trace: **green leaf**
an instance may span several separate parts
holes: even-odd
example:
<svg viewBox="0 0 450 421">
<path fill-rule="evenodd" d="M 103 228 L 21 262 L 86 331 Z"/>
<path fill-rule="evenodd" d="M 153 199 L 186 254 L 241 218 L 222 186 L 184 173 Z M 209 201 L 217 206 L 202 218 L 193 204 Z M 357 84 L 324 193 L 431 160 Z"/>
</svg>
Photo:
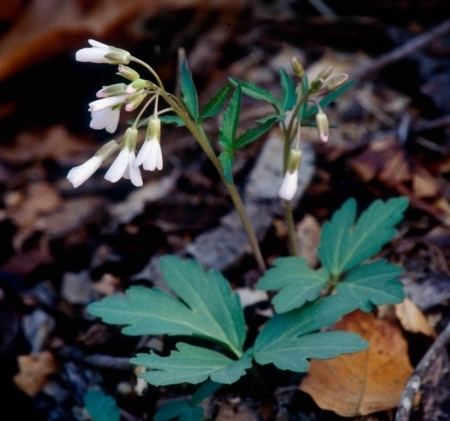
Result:
<svg viewBox="0 0 450 421">
<path fill-rule="evenodd" d="M 174 125 L 178 127 L 182 127 L 186 125 L 185 124 L 183 120 L 178 116 L 173 114 L 166 114 L 158 116 L 163 124 L 170 124 Z M 146 119 L 147 121 L 147 125 L 148 123 L 148 119 Z"/>
<path fill-rule="evenodd" d="M 263 124 L 270 120 L 275 119 L 275 121 L 280 121 L 283 119 L 277 114 L 272 113 L 270 114 L 269 114 L 256 120 L 257 123 L 262 124 Z"/>
<path fill-rule="evenodd" d="M 199 111 L 198 98 L 197 91 L 195 87 L 190 69 L 186 58 L 183 58 L 180 65 L 180 86 L 183 97 L 183 101 L 188 111 L 195 121 L 198 121 L 199 117 Z"/>
<path fill-rule="evenodd" d="M 245 374 L 246 370 L 251 367 L 251 358 L 245 354 L 240 360 L 234 360 L 218 352 L 204 348 L 183 343 L 177 343 L 177 350 L 172 352 L 168 357 L 162 357 L 154 353 L 146 354 L 139 354 L 130 360 L 134 364 L 143 366 L 151 370 L 142 374 L 142 377 L 151 384 L 159 386 L 182 383 L 186 382 L 196 384 L 204 381 L 209 378 L 213 381 L 219 383 L 230 384 L 236 382 L 239 378 Z"/>
<path fill-rule="evenodd" d="M 230 83 L 226 83 L 205 105 L 202 109 L 200 113 L 202 119 L 213 117 L 219 113 L 225 102 L 228 98 L 233 89 L 232 85 Z"/>
<path fill-rule="evenodd" d="M 94 389 L 87 391 L 84 395 L 84 404 L 87 410 L 93 421 L 120 421 L 120 411 L 118 407 L 114 398 L 106 394 L 100 390 Z"/>
<path fill-rule="evenodd" d="M 240 115 L 241 105 L 241 89 L 239 84 L 235 90 L 231 98 L 229 105 L 224 114 L 224 117 L 221 125 L 219 131 L 220 144 L 226 149 L 230 150 L 232 153 L 234 150 L 234 143 Z"/>
<path fill-rule="evenodd" d="M 384 245 L 392 239 L 396 232 L 394 227 L 401 220 L 409 202 L 405 197 L 391 199 L 386 202 L 378 200 L 372 203 L 366 211 L 362 213 L 355 224 L 356 212 L 356 203 L 354 199 L 348 200 L 333 216 L 330 222 L 326 223 L 323 227 L 318 252 L 319 258 L 326 269 L 334 276 L 338 276 L 351 269 L 378 253 Z"/>
<path fill-rule="evenodd" d="M 242 93 L 252 98 L 257 100 L 261 100 L 267 102 L 275 107 L 278 112 L 281 108 L 280 104 L 277 98 L 268 91 L 268 90 L 253 83 L 244 81 L 238 81 L 234 79 L 229 79 L 235 86 L 240 85 L 242 89 Z"/>
<path fill-rule="evenodd" d="M 225 179 L 228 184 L 232 184 L 233 182 L 233 175 L 232 171 L 233 167 L 234 159 L 233 153 L 232 153 L 228 151 L 223 151 L 225 152 L 220 153 L 219 158 L 223 173 Z"/>
<path fill-rule="evenodd" d="M 401 267 L 391 264 L 384 260 L 360 266 L 354 269 L 347 274 L 342 282 L 339 283 L 336 289 L 337 294 L 342 294 L 348 300 L 353 300 L 360 309 L 367 312 L 372 310 L 373 305 L 379 305 L 400 303 L 404 298 L 403 285 L 398 280 L 403 271 Z"/>
<path fill-rule="evenodd" d="M 203 419 L 203 408 L 199 407 L 193 407 L 188 410 L 183 412 L 179 417 L 179 421 L 202 421 Z"/>
<path fill-rule="evenodd" d="M 356 82 L 353 80 L 349 80 L 334 90 L 332 91 L 319 101 L 319 103 L 322 108 L 326 108 L 329 105 L 335 101 L 353 86 Z M 302 119 L 306 120 L 314 116 L 318 111 L 317 106 L 314 105 L 306 110 L 302 115 Z"/>
<path fill-rule="evenodd" d="M 197 405 L 201 403 L 202 401 L 210 396 L 213 396 L 217 390 L 219 390 L 222 386 L 222 384 L 213 382 L 211 381 L 207 381 L 198 388 L 191 398 L 191 402 L 193 405 Z"/>
<path fill-rule="evenodd" d="M 279 290 L 272 301 L 277 313 L 283 313 L 303 306 L 306 301 L 312 301 L 319 297 L 321 291 L 328 281 L 328 273 L 324 270 L 312 270 L 305 259 L 297 257 L 285 257 L 276 259 L 274 262 L 275 267 L 266 272 L 256 285 L 257 288 L 265 290 Z"/>
<path fill-rule="evenodd" d="M 306 372 L 309 368 L 309 359 L 327 359 L 336 357 L 344 353 L 351 353 L 358 352 L 367 348 L 367 342 L 360 338 L 357 334 L 337 331 L 331 332 L 315 333 L 302 336 L 298 338 L 291 338 L 277 344 L 255 354 L 255 358 L 258 363 L 263 365 L 272 363 L 280 369 L 298 372 Z"/>
<path fill-rule="evenodd" d="M 198 263 L 191 260 L 184 260 L 175 256 L 165 256 L 160 259 L 160 265 L 163 276 L 167 284 L 177 297 L 156 288 L 148 288 L 135 286 L 128 289 L 125 296 L 110 296 L 90 305 L 87 310 L 93 315 L 100 317 L 107 323 L 127 326 L 123 328 L 123 333 L 130 335 L 192 335 L 210 340 L 221 344 L 239 355 L 245 338 L 246 329 L 238 295 L 231 291 L 229 284 L 220 273 L 213 271 L 205 272 Z"/>
<path fill-rule="evenodd" d="M 272 355 L 272 349 L 282 350 L 285 344 L 306 334 L 314 332 L 328 325 L 333 324 L 346 314 L 356 309 L 355 303 L 339 295 L 334 295 L 319 299 L 300 308 L 274 317 L 266 324 L 257 337 L 254 346 L 252 350 L 258 363 L 266 364 L 268 360 L 263 356 L 269 353 Z M 280 359 L 283 359 L 283 354 L 280 350 Z"/>
<path fill-rule="evenodd" d="M 154 416 L 154 421 L 168 421 L 180 416 L 185 412 L 190 412 L 192 408 L 187 400 L 183 399 L 175 400 L 164 404 L 160 406 Z"/>
<path fill-rule="evenodd" d="M 267 120 L 261 124 L 253 128 L 248 129 L 242 134 L 239 137 L 235 142 L 235 148 L 239 149 L 252 143 L 257 140 L 271 129 L 276 122 L 278 118 L 273 118 Z"/>
<path fill-rule="evenodd" d="M 281 68 L 280 71 L 280 79 L 282 90 L 282 104 L 281 109 L 283 113 L 291 109 L 295 105 L 296 101 L 296 86 L 294 81 L 291 76 L 287 74 L 285 70 Z"/>
</svg>

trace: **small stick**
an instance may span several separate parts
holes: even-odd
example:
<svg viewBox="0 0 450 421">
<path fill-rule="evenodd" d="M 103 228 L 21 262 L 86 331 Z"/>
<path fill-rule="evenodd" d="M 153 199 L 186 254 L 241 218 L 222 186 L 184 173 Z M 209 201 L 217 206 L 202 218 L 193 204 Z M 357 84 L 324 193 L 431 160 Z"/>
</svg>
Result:
<svg viewBox="0 0 450 421">
<path fill-rule="evenodd" d="M 399 406 L 396 414 L 395 421 L 407 421 L 410 417 L 410 412 L 413 406 L 415 396 L 421 385 L 423 378 L 434 361 L 437 357 L 439 352 L 443 349 L 450 340 L 450 321 L 444 330 L 437 338 L 417 366 L 407 383 L 401 397 Z"/>
<path fill-rule="evenodd" d="M 373 60 L 369 60 L 365 63 L 364 63 L 353 72 L 350 77 L 360 80 L 366 79 L 386 66 L 404 58 L 416 51 L 425 47 L 436 39 L 441 37 L 450 31 L 450 19 L 448 19 L 430 30 L 414 38 L 402 45 L 389 52 L 384 54 Z"/>
</svg>

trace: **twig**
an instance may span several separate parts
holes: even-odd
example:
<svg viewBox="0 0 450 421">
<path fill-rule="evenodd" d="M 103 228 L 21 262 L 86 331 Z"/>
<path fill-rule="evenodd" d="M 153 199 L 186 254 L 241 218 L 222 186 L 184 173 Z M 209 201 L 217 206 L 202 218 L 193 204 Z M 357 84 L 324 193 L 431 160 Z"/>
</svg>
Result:
<svg viewBox="0 0 450 421">
<path fill-rule="evenodd" d="M 413 373 L 406 385 L 402 395 L 398 409 L 396 414 L 395 421 L 405 421 L 409 420 L 411 408 L 412 409 L 415 396 L 421 385 L 423 378 L 432 364 L 436 359 L 439 353 L 446 345 L 450 340 L 450 322 L 449 322 L 443 332 L 440 334 L 419 363 Z"/>
<path fill-rule="evenodd" d="M 366 79 L 368 77 L 377 72 L 386 66 L 402 59 L 414 52 L 425 47 L 436 39 L 450 31 L 450 19 L 448 19 L 443 22 L 432 29 L 412 39 L 401 46 L 387 53 L 382 55 L 377 58 L 364 63 L 353 72 L 352 73 L 352 77 L 358 80 Z"/>
</svg>

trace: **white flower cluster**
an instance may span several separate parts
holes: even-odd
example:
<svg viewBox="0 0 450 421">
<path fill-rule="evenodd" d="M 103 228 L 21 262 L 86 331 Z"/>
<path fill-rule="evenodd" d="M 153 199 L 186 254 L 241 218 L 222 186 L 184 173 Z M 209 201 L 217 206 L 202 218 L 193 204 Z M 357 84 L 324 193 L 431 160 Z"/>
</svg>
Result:
<svg viewBox="0 0 450 421">
<path fill-rule="evenodd" d="M 105 86 L 96 93 L 98 99 L 88 104 L 91 115 L 90 127 L 99 130 L 104 129 L 110 133 L 114 133 L 117 129 L 122 107 L 127 111 L 135 111 L 151 93 L 152 84 L 148 81 L 141 79 L 138 73 L 127 65 L 132 58 L 129 52 L 93 40 L 89 40 L 90 47 L 78 50 L 76 54 L 76 60 L 82 62 L 104 63 L 119 65 L 118 74 L 128 80 L 129 84 L 121 83 Z M 142 165 L 144 170 L 152 171 L 156 169 L 160 170 L 164 167 L 160 143 L 161 123 L 155 108 L 155 114 L 150 118 L 144 142 L 136 158 L 135 150 L 138 138 L 138 131 L 135 126 L 128 128 L 119 144 L 114 140 L 106 144 L 92 157 L 82 164 L 71 169 L 67 176 L 74 188 L 78 187 L 94 174 L 106 160 L 116 153 L 118 154 L 105 174 L 105 179 L 114 183 L 123 177 L 128 179 L 136 186 L 142 186 L 143 182 L 139 167 Z M 153 101 L 157 96 L 153 95 L 148 102 Z"/>
</svg>

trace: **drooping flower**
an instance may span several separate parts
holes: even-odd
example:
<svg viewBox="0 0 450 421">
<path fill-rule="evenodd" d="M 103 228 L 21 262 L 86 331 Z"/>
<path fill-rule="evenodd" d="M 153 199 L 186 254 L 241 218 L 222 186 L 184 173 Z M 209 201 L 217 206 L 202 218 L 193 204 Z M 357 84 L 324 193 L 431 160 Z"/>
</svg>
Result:
<svg viewBox="0 0 450 421">
<path fill-rule="evenodd" d="M 116 131 L 119 121 L 121 107 L 125 102 L 127 97 L 126 93 L 121 95 L 110 96 L 94 101 L 89 104 L 89 110 L 91 113 L 91 118 L 90 127 L 99 130 L 104 129 L 110 133 L 114 133 Z"/>
<path fill-rule="evenodd" d="M 163 160 L 160 142 L 161 122 L 158 117 L 151 117 L 148 125 L 145 140 L 137 156 L 136 161 L 137 165 L 143 165 L 144 170 L 154 171 L 155 169 L 162 170 L 163 166 Z"/>
<path fill-rule="evenodd" d="M 73 168 L 68 172 L 67 177 L 69 181 L 75 189 L 77 188 L 93 175 L 99 168 L 105 159 L 106 159 L 111 155 L 118 149 L 118 144 L 114 141 L 110 141 L 97 151 L 97 153 L 89 159 L 82 164 Z"/>
<path fill-rule="evenodd" d="M 302 153 L 300 149 L 291 149 L 290 152 L 288 165 L 281 185 L 279 191 L 279 197 L 287 201 L 291 201 L 295 195 L 297 190 L 298 182 L 298 176 L 299 168 L 301 161 Z"/>
<path fill-rule="evenodd" d="M 105 179 L 114 183 L 118 181 L 123 177 L 129 177 L 131 181 L 135 186 L 139 187 L 143 185 L 141 174 L 136 162 L 135 151 L 134 153 L 137 137 L 137 128 L 131 127 L 126 130 L 124 137 L 123 147 L 109 168 L 105 175 Z"/>
<path fill-rule="evenodd" d="M 104 63 L 111 64 L 129 64 L 131 56 L 129 52 L 125 50 L 114 47 L 104 44 L 92 39 L 88 40 L 88 42 L 92 47 L 82 48 L 76 52 L 76 60 L 80 62 Z"/>
<path fill-rule="evenodd" d="M 294 172 L 286 171 L 286 172 L 279 190 L 279 197 L 285 200 L 288 201 L 292 200 L 296 192 L 298 183 L 298 172 L 297 168 Z"/>
<path fill-rule="evenodd" d="M 319 134 L 319 136 L 322 142 L 326 143 L 328 141 L 329 133 L 329 125 L 327 116 L 319 107 L 319 110 L 316 115 L 316 124 L 318 128 Z"/>
</svg>

